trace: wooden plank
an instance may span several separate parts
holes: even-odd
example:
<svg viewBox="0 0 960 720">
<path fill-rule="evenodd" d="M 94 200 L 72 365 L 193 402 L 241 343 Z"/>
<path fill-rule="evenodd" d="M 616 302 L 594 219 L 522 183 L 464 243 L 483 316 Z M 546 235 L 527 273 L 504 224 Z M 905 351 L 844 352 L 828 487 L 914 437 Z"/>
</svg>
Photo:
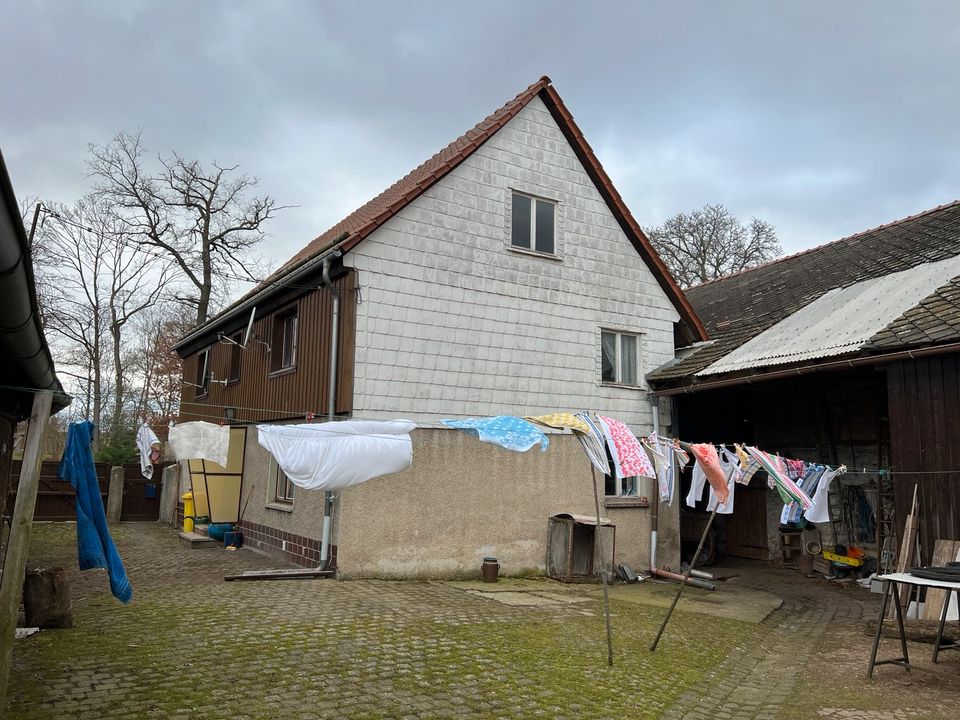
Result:
<svg viewBox="0 0 960 720">
<path fill-rule="evenodd" d="M 935 543 L 930 565 L 943 566 L 949 561 L 960 560 L 960 541 L 938 539 Z M 921 619 L 927 620 L 938 621 L 943 605 L 945 591 L 933 588 L 928 588 L 923 613 Z"/>
<path fill-rule="evenodd" d="M 277 570 L 253 571 L 246 571 L 241 574 L 224 576 L 224 580 L 228 582 L 235 581 L 278 580 L 305 579 L 318 579 L 332 577 L 333 571 L 329 570 L 307 569 L 279 569 Z"/>
<path fill-rule="evenodd" d="M 52 404 L 52 392 L 36 392 L 34 396 L 27 434 L 16 499 L 0 584 L 0 708 L 5 707 L 7 686 L 12 663 L 13 646 L 32 528 L 33 517 L 39 483 L 40 451 Z"/>
</svg>

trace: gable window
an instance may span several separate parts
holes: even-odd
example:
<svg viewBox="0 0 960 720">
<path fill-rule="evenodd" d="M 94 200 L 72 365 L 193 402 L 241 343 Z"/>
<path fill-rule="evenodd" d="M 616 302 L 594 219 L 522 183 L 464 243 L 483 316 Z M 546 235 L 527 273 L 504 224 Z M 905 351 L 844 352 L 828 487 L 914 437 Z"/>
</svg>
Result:
<svg viewBox="0 0 960 720">
<path fill-rule="evenodd" d="M 293 306 L 275 315 L 273 326 L 273 336 L 271 346 L 271 371 L 277 371 L 294 368 L 296 364 L 298 337 L 298 318 L 297 307 Z"/>
<path fill-rule="evenodd" d="M 553 255 L 556 247 L 555 232 L 556 203 L 551 201 L 513 192 L 511 203 L 511 246 Z"/>
<path fill-rule="evenodd" d="M 210 376 L 209 365 L 210 350 L 206 349 L 197 353 L 197 370 L 195 382 L 195 397 L 207 396 L 208 392 Z"/>
<path fill-rule="evenodd" d="M 601 382 L 606 383 L 639 386 L 640 382 L 639 351 L 640 339 L 638 335 L 605 330 L 601 330 Z"/>
<path fill-rule="evenodd" d="M 243 349 L 241 346 L 242 338 L 242 333 L 237 333 L 229 337 L 233 344 L 230 345 L 230 359 L 229 374 L 227 379 L 229 383 L 237 382 L 240 378 L 241 361 Z"/>
</svg>

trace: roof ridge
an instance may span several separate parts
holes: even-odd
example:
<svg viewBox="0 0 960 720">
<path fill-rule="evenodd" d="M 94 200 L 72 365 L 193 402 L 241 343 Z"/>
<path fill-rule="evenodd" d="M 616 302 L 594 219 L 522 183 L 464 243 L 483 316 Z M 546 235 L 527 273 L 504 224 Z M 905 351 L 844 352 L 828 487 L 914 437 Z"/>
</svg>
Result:
<svg viewBox="0 0 960 720">
<path fill-rule="evenodd" d="M 860 236 L 897 226 L 955 206 L 960 205 L 960 198 L 908 216 L 885 223 L 809 248 L 787 255 L 726 275 L 703 282 L 686 289 L 687 291 L 707 286 L 747 274 L 751 272 L 806 255 L 840 243 L 852 240 Z"/>
</svg>

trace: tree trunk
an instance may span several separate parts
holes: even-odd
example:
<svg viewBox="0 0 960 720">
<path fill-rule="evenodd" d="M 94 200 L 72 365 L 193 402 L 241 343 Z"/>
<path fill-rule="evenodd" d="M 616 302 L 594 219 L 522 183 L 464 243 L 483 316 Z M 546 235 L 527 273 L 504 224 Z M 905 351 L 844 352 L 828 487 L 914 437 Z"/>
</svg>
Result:
<svg viewBox="0 0 960 720">
<path fill-rule="evenodd" d="M 114 368 L 114 404 L 111 422 L 111 435 L 115 440 L 119 432 L 123 408 L 124 386 L 121 358 L 121 341 L 120 328 L 118 324 L 114 322 L 111 326 L 112 345 Z"/>
</svg>

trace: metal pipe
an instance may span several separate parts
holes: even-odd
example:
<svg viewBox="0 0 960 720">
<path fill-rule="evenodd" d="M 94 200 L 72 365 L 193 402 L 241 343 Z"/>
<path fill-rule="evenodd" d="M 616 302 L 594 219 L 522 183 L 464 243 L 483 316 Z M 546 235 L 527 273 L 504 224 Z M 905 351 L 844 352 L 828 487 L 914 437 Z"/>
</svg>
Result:
<svg viewBox="0 0 960 720">
<path fill-rule="evenodd" d="M 331 260 L 341 255 L 338 250 L 325 256 L 322 265 L 322 275 L 323 285 L 330 290 L 333 300 L 331 338 L 329 361 L 327 417 L 328 422 L 334 420 L 336 415 L 337 383 L 337 365 L 339 337 L 340 295 L 330 276 L 330 268 Z M 325 490 L 324 497 L 324 510 L 322 530 L 319 569 L 325 570 L 329 563 L 329 554 L 332 517 L 333 493 Z"/>
<path fill-rule="evenodd" d="M 960 341 L 948 344 L 911 350 L 906 350 L 880 355 L 845 359 L 742 377 L 697 383 L 685 386 L 651 391 L 656 396 L 670 396 L 693 393 L 716 388 L 755 383 L 818 372 L 884 364 L 901 360 L 913 360 L 919 358 L 960 352 Z"/>
<path fill-rule="evenodd" d="M 664 578 L 688 584 L 692 586 L 712 591 L 716 591 L 716 585 L 709 581 L 691 576 L 685 579 L 683 575 L 660 569 L 655 568 L 650 571 L 655 575 Z"/>
<path fill-rule="evenodd" d="M 651 511 L 650 557 L 650 566 L 651 570 L 655 571 L 657 564 L 658 519 L 659 513 L 659 488 L 657 483 L 652 494 Z M 650 398 L 652 417 L 653 430 L 659 437 L 659 415 L 658 398 L 654 396 Z"/>
</svg>

